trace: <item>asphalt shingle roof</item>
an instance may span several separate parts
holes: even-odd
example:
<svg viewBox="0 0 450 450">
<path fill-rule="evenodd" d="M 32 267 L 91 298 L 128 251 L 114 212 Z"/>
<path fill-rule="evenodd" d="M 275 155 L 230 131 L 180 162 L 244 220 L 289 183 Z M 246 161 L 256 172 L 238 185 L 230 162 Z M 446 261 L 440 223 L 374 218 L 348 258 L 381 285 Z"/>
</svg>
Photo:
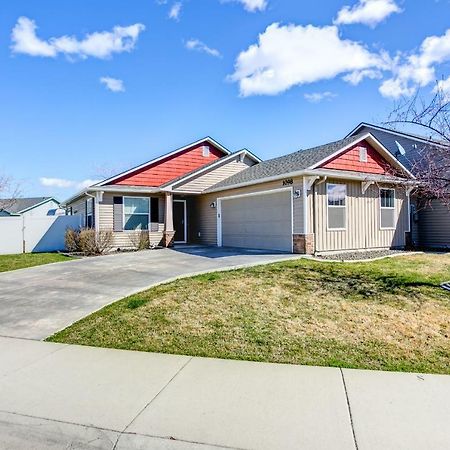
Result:
<svg viewBox="0 0 450 450">
<path fill-rule="evenodd" d="M 364 135 L 368 132 L 364 132 L 333 142 L 308 149 L 295 152 L 287 155 L 264 161 L 248 168 L 218 183 L 207 190 L 208 191 L 226 187 L 242 183 L 263 180 L 267 178 L 309 168 L 353 142 L 357 142 Z"/>
<path fill-rule="evenodd" d="M 34 197 L 32 198 L 27 198 L 5 199 L 0 199 L 0 210 L 4 210 L 11 214 L 15 214 L 27 209 L 52 198 L 53 197 Z"/>
</svg>

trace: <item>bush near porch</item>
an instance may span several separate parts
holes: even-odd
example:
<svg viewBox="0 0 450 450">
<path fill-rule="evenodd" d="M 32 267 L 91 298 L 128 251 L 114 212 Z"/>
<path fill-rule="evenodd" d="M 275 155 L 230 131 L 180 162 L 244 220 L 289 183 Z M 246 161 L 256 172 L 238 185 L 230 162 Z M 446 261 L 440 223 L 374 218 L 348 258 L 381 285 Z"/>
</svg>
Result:
<svg viewBox="0 0 450 450">
<path fill-rule="evenodd" d="M 440 283 L 450 279 L 450 255 L 420 254 L 355 264 L 330 262 L 319 262 L 303 259 L 244 269 L 198 276 L 166 284 L 127 298 L 106 307 L 51 337 L 50 341 L 125 349 L 272 362 L 450 374 L 450 294 L 439 287 Z"/>
</svg>

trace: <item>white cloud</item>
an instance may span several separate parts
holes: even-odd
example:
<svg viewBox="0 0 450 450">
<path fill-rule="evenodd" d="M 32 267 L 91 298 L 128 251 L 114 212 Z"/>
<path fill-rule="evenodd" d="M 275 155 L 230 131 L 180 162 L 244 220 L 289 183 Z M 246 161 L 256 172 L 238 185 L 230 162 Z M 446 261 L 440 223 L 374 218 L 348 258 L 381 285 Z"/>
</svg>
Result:
<svg viewBox="0 0 450 450">
<path fill-rule="evenodd" d="M 224 2 L 228 2 L 232 1 L 240 3 L 244 6 L 244 9 L 250 12 L 262 11 L 266 8 L 268 3 L 267 0 L 221 0 Z"/>
<path fill-rule="evenodd" d="M 87 35 L 80 40 L 73 36 L 52 37 L 46 41 L 38 37 L 36 34 L 37 27 L 34 21 L 26 17 L 20 17 L 12 31 L 11 35 L 12 43 L 11 48 L 14 53 L 22 53 L 32 56 L 51 57 L 55 57 L 59 54 L 63 54 L 70 57 L 78 57 L 84 59 L 90 57 L 105 59 L 110 57 L 115 53 L 129 52 L 134 49 L 140 33 L 145 30 L 145 26 L 139 23 L 125 27 L 119 26 L 115 26 L 112 31 L 95 32 Z"/>
<path fill-rule="evenodd" d="M 399 55 L 396 59 L 392 67 L 393 77 L 383 82 L 380 87 L 380 92 L 383 96 L 391 98 L 398 98 L 402 96 L 410 96 L 414 94 L 419 87 L 424 87 L 435 81 L 436 77 L 436 65 L 450 61 L 450 29 L 448 29 L 445 34 L 438 36 L 432 36 L 425 38 L 420 47 L 418 52 L 408 55 Z"/>
<path fill-rule="evenodd" d="M 39 180 L 42 185 L 48 187 L 63 188 L 61 189 L 72 188 L 83 189 L 93 185 L 99 182 L 101 180 L 96 180 L 88 179 L 81 181 L 76 181 L 58 178 L 53 178 L 41 177 Z"/>
<path fill-rule="evenodd" d="M 344 6 L 338 13 L 337 17 L 334 22 L 336 24 L 352 24 L 359 23 L 374 27 L 393 13 L 400 13 L 401 11 L 400 7 L 396 4 L 395 0 L 359 0 L 358 3 L 351 7 L 349 6 Z"/>
<path fill-rule="evenodd" d="M 304 94 L 304 98 L 308 101 L 312 103 L 318 103 L 324 100 L 330 100 L 336 97 L 337 96 L 336 94 L 329 91 L 324 91 L 326 92 L 322 92 L 308 93 Z"/>
<path fill-rule="evenodd" d="M 337 26 L 316 27 L 312 25 L 303 26 L 289 25 L 283 26 L 277 23 L 272 23 L 259 37 L 258 42 L 239 54 L 235 64 L 235 72 L 228 78 L 232 81 L 239 82 L 241 96 L 260 95 L 273 95 L 283 92 L 296 85 L 307 84 L 326 79 L 331 79 L 337 76 L 367 69 L 380 69 L 388 66 L 387 55 L 371 53 L 364 45 L 354 41 L 341 39 Z"/>
<path fill-rule="evenodd" d="M 355 71 L 343 76 L 343 80 L 355 86 L 362 82 L 364 78 L 375 79 L 381 79 L 383 75 L 381 71 L 373 69 L 365 69 L 361 70 Z"/>
<path fill-rule="evenodd" d="M 180 2 L 175 2 L 172 6 L 169 11 L 169 18 L 174 20 L 178 21 L 180 17 L 182 7 L 182 3 Z"/>
<path fill-rule="evenodd" d="M 113 92 L 124 92 L 125 90 L 124 84 L 122 80 L 109 77 L 101 77 L 100 80 L 101 83 L 104 84 L 107 89 Z"/>
<path fill-rule="evenodd" d="M 215 57 L 221 57 L 221 53 L 216 49 L 209 47 L 204 43 L 201 41 L 197 39 L 190 39 L 185 43 L 185 47 L 189 50 L 192 50 L 202 52 Z"/>
</svg>

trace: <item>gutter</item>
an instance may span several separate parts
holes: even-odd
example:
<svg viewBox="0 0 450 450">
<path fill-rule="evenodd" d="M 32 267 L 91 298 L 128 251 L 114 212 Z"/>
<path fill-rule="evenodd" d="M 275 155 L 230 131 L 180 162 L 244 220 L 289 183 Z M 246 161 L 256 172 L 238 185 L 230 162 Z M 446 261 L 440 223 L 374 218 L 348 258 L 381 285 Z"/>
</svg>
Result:
<svg viewBox="0 0 450 450">
<path fill-rule="evenodd" d="M 344 173 L 337 173 L 336 171 L 324 169 L 320 170 L 314 169 L 302 169 L 302 170 L 284 173 L 282 174 L 250 181 L 244 182 L 222 187 L 206 190 L 205 194 L 232 189 L 279 180 L 287 178 L 291 178 L 299 176 L 320 176 L 339 179 L 343 179 L 359 181 L 371 181 L 398 184 L 415 185 L 418 183 L 411 180 L 404 180 L 406 179 L 392 177 L 392 178 L 380 176 L 363 174 L 363 175 Z"/>
</svg>

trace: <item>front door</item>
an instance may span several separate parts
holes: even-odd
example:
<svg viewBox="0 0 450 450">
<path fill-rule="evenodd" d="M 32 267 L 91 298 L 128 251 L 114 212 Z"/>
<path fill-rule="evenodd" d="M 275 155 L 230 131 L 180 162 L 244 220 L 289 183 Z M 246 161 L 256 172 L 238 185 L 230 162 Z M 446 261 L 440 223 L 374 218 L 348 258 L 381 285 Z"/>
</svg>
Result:
<svg viewBox="0 0 450 450">
<path fill-rule="evenodd" d="M 186 200 L 174 200 L 173 205 L 173 221 L 174 225 L 175 235 L 174 239 L 175 243 L 186 243 L 187 241 L 186 237 L 187 231 L 187 226 L 186 219 L 187 221 L 186 208 Z"/>
</svg>

